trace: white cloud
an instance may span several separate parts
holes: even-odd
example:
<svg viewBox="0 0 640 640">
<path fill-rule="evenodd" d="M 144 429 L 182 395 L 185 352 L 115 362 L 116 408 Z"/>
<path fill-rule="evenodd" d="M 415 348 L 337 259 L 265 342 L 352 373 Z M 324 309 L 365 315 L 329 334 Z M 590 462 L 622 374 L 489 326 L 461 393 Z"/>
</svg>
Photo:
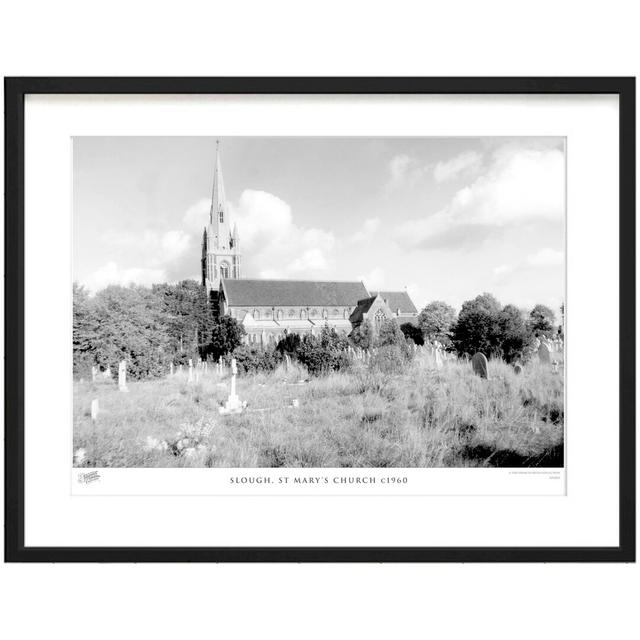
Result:
<svg viewBox="0 0 640 640">
<path fill-rule="evenodd" d="M 537 269 L 544 269 L 550 267 L 556 267 L 562 265 L 564 261 L 564 256 L 563 252 L 549 248 L 543 248 L 533 254 L 529 255 L 522 261 L 514 265 L 499 265 L 493 269 L 493 276 L 496 281 L 500 282 L 504 282 L 508 276 L 518 273 L 530 271 Z"/>
<path fill-rule="evenodd" d="M 434 178 L 439 183 L 452 179 L 462 174 L 467 174 L 475 170 L 479 169 L 482 161 L 482 155 L 475 151 L 467 151 L 447 161 L 442 161 L 437 163 L 434 168 Z"/>
<path fill-rule="evenodd" d="M 544 248 L 534 254 L 527 257 L 526 262 L 529 265 L 533 267 L 541 267 L 562 265 L 564 260 L 564 256 L 563 252 L 551 249 L 552 248 Z"/>
<path fill-rule="evenodd" d="M 189 232 L 198 236 L 202 235 L 204 228 L 208 222 L 208 218 L 211 206 L 211 198 L 202 198 L 188 208 L 183 217 L 183 225 Z"/>
<path fill-rule="evenodd" d="M 383 290 L 387 288 L 387 275 L 381 267 L 375 267 L 366 274 L 357 276 L 357 280 L 363 281 L 369 291 L 373 291 L 382 289 Z"/>
<path fill-rule="evenodd" d="M 380 227 L 382 221 L 378 218 L 369 218 L 364 221 L 361 228 L 353 234 L 347 239 L 347 243 L 352 244 L 362 244 L 371 241 Z"/>
<path fill-rule="evenodd" d="M 400 186 L 404 183 L 406 177 L 413 162 L 409 156 L 405 154 L 395 155 L 390 161 L 389 166 L 390 176 L 388 184 L 388 189 L 392 190 Z"/>
<path fill-rule="evenodd" d="M 286 202 L 274 195 L 263 191 L 245 190 L 241 195 L 237 205 L 232 208 L 233 216 L 238 225 L 239 243 L 243 258 L 243 267 L 244 275 L 276 278 L 320 276 L 331 267 L 336 240 L 332 232 L 316 228 L 304 228 L 295 224 L 291 208 Z"/>
<path fill-rule="evenodd" d="M 493 269 L 493 273 L 494 277 L 499 278 L 503 277 L 509 273 L 513 272 L 513 267 L 509 265 L 504 264 L 498 266 Z"/>
<path fill-rule="evenodd" d="M 143 268 L 120 268 L 116 262 L 110 261 L 89 275 L 82 283 L 93 293 L 98 291 L 111 284 L 123 285 L 136 284 L 147 286 L 152 284 L 166 281 L 166 273 L 163 269 Z"/>
<path fill-rule="evenodd" d="M 129 253 L 137 261 L 141 261 L 152 267 L 167 265 L 177 260 L 191 249 L 191 236 L 183 230 L 172 230 L 161 232 L 146 230 L 141 233 L 124 232 L 108 234 L 104 239 L 110 247 Z"/>
<path fill-rule="evenodd" d="M 453 246 L 464 244 L 504 227 L 529 222 L 561 222 L 564 215 L 564 154 L 556 149 L 547 149 L 505 146 L 495 152 L 488 170 L 469 185 L 458 190 L 447 206 L 434 214 L 405 222 L 396 229 L 395 237 L 403 246 L 416 247 Z"/>
</svg>

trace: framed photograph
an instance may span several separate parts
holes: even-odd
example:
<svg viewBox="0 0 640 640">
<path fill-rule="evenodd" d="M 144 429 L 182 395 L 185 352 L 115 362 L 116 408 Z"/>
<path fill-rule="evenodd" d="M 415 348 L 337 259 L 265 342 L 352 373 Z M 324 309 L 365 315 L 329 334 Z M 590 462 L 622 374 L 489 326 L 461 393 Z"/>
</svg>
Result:
<svg viewBox="0 0 640 640">
<path fill-rule="evenodd" d="M 633 562 L 635 553 L 635 78 L 6 78 L 5 83 L 5 282 L 6 561 L 549 562 Z"/>
</svg>

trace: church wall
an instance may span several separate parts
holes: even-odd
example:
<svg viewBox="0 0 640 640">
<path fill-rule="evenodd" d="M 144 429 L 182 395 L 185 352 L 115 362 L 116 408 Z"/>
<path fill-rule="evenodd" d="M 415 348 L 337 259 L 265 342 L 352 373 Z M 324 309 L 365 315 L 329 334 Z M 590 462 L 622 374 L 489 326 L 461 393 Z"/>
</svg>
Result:
<svg viewBox="0 0 640 640">
<path fill-rule="evenodd" d="M 240 307 L 230 306 L 227 311 L 232 317 L 241 318 L 247 313 L 253 315 L 258 320 L 310 320 L 320 322 L 325 319 L 347 320 L 355 307 L 334 306 L 330 307 L 318 306 L 313 307 L 301 306 L 268 306 L 270 307 L 259 306 L 252 307 L 244 306 Z"/>
</svg>

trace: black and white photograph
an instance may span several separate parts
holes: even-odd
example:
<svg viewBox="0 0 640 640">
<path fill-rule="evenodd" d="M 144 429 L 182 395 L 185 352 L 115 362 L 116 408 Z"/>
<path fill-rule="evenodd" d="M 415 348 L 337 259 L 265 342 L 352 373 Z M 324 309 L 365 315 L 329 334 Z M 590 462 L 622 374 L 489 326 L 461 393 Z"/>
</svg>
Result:
<svg viewBox="0 0 640 640">
<path fill-rule="evenodd" d="M 233 137 L 74 136 L 72 143 L 73 284 L 73 465 L 77 468 L 396 468 L 565 468 L 565 294 L 566 140 L 562 137 Z"/>
</svg>

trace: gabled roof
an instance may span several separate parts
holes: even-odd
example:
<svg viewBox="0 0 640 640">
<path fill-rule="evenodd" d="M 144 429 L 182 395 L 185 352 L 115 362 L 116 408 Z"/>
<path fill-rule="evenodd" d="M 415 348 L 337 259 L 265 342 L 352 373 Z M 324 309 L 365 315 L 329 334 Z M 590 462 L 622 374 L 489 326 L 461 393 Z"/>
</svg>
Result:
<svg viewBox="0 0 640 640">
<path fill-rule="evenodd" d="M 369 295 L 367 290 L 362 282 L 316 281 L 294 280 L 238 279 L 222 279 L 222 286 L 228 306 L 258 307 L 285 306 L 320 307 L 353 307 L 357 301 Z"/>
<path fill-rule="evenodd" d="M 417 314 L 417 309 L 406 291 L 385 291 L 373 292 L 372 290 L 371 295 L 380 295 L 386 302 L 393 313 L 396 313 L 399 308 L 401 313 L 408 313 Z"/>
<path fill-rule="evenodd" d="M 349 318 L 350 322 L 356 324 L 361 322 L 365 313 L 367 313 L 371 307 L 377 296 L 373 295 L 374 296 L 359 300 L 357 306 L 352 313 Z"/>
</svg>

